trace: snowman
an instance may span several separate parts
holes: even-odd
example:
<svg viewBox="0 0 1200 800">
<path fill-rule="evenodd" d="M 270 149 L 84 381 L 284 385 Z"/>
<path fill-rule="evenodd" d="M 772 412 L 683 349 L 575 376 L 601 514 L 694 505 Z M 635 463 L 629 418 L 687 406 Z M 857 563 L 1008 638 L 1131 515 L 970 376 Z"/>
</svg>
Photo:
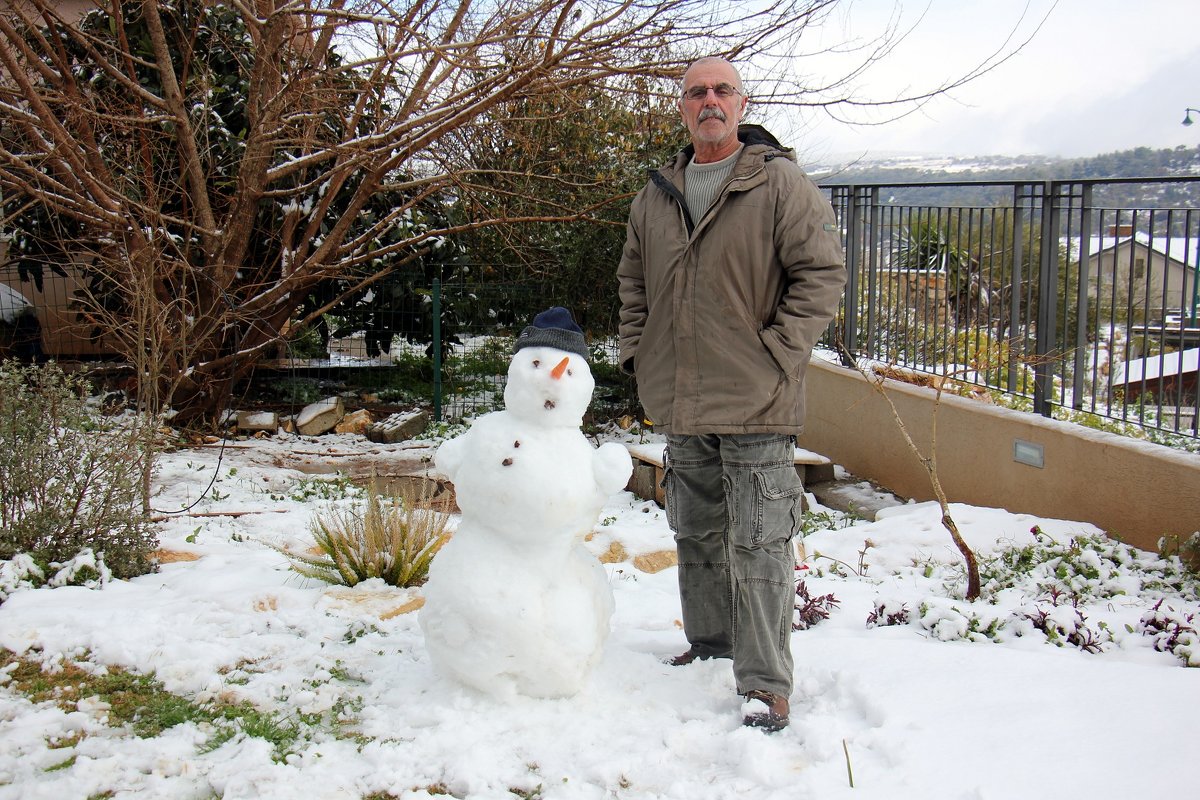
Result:
<svg viewBox="0 0 1200 800">
<path fill-rule="evenodd" d="M 457 531 L 432 562 L 419 621 L 434 666 L 460 682 L 495 696 L 563 697 L 578 693 L 601 654 L 613 610 L 613 597 L 604 568 L 582 545 L 608 497 L 625 486 L 633 468 L 627 448 L 613 442 L 594 448 L 579 429 L 594 388 L 583 335 L 567 308 L 555 307 L 539 314 L 517 339 L 504 394 L 505 409 L 479 417 L 466 433 L 439 446 L 434 466 L 453 482 L 462 516 Z"/>
</svg>

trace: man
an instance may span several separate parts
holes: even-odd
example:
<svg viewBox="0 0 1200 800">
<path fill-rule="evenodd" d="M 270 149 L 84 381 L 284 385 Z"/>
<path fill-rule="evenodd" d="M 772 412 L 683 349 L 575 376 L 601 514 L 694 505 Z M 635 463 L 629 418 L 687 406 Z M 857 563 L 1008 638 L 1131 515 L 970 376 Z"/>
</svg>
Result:
<svg viewBox="0 0 1200 800">
<path fill-rule="evenodd" d="M 803 430 L 804 378 L 811 349 L 836 311 L 845 281 L 844 258 L 830 205 L 797 165 L 793 154 L 759 126 L 740 125 L 748 103 L 737 69 L 722 58 L 702 58 L 685 71 L 679 108 L 692 142 L 669 165 L 655 173 L 633 202 L 618 276 L 621 297 L 620 354 L 622 368 L 636 375 L 642 406 L 658 431 L 666 434 L 667 516 L 677 544 L 683 621 L 689 650 L 668 662 L 681 667 L 698 659 L 732 658 L 737 691 L 746 699 L 743 723 L 771 731 L 787 726 L 793 681 L 790 642 L 794 600 L 792 536 L 799 529 L 803 489 L 794 467 L 794 436 Z"/>
</svg>

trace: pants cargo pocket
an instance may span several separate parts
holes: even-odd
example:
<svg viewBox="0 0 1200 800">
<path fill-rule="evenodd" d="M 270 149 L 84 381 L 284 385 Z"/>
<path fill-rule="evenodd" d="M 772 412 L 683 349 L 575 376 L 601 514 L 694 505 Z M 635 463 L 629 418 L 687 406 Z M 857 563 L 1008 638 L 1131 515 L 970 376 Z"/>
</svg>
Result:
<svg viewBox="0 0 1200 800">
<path fill-rule="evenodd" d="M 802 522 L 802 508 L 803 486 L 792 464 L 755 470 L 754 477 L 756 489 L 755 508 L 751 537 L 753 544 L 759 544 L 767 541 L 788 540 L 800 529 Z"/>
</svg>

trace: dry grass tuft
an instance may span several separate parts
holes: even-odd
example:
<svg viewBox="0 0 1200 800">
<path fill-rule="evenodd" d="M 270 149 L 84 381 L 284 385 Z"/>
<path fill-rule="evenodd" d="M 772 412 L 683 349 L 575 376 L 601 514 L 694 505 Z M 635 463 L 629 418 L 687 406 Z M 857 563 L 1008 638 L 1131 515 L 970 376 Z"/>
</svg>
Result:
<svg viewBox="0 0 1200 800">
<path fill-rule="evenodd" d="M 399 587 L 419 586 L 425 582 L 432 559 L 449 537 L 448 516 L 430 507 L 430 490 L 426 484 L 409 484 L 402 487 L 400 495 L 382 496 L 374 484 L 363 506 L 338 507 L 315 515 L 310 527 L 318 552 L 313 554 L 280 549 L 298 573 L 329 583 L 352 586 L 369 579 L 379 578 L 389 585 Z"/>
</svg>

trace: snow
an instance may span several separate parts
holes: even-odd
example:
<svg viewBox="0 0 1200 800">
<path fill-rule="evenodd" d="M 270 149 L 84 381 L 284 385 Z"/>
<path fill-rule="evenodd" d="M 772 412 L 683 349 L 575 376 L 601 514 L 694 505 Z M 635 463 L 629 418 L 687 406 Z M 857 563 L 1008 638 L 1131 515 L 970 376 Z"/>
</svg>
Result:
<svg viewBox="0 0 1200 800">
<path fill-rule="evenodd" d="M 0 645 L 50 665 L 73 660 L 152 673 L 170 690 L 194 699 L 242 700 L 299 725 L 302 713 L 328 715 L 282 755 L 263 739 L 240 734 L 210 750 L 208 730 L 186 722 L 145 740 L 104 722 L 104 704 L 86 697 L 70 712 L 22 697 L 0 676 L 0 798 L 295 798 L 428 797 L 513 798 L 875 798 L 881 800 L 1060 798 L 1103 800 L 1195 796 L 1196 779 L 1189 765 L 1200 708 L 1200 674 L 1132 631 L 1155 597 L 1116 593 L 1081 607 L 1090 624 L 1104 620 L 1115 635 L 1113 644 L 1097 655 L 1028 635 L 991 641 L 955 640 L 970 612 L 1002 617 L 1030 600 L 1000 591 L 990 603 L 965 604 L 954 550 L 934 504 L 902 504 L 881 511 L 874 521 L 809 532 L 801 576 L 813 595 L 836 595 L 829 619 L 791 636 L 797 669 L 790 728 L 770 735 L 740 726 L 741 706 L 727 661 L 706 661 L 675 669 L 661 660 L 684 650 L 674 567 L 643 573 L 631 557 L 673 547 L 663 510 L 622 490 L 608 498 L 585 545 L 596 556 L 620 541 L 630 558 L 603 566 L 616 603 L 603 653 L 580 693 L 564 699 L 494 698 L 462 686 L 433 667 L 412 605 L 422 592 L 368 581 L 348 590 L 300 578 L 271 545 L 311 546 L 307 521 L 328 502 L 309 490 L 315 478 L 295 468 L 306 460 L 334 465 L 367 458 L 386 474 L 389 462 L 433 455 L 436 442 L 383 446 L 346 433 L 313 438 L 282 434 L 228 446 L 183 449 L 163 455 L 153 505 L 167 517 L 159 526 L 163 549 L 179 555 L 158 573 L 94 588 L 14 589 L 0 607 Z M 966 539 L 987 558 L 1009 543 L 1031 544 L 1033 527 L 1057 541 L 1099 533 L 1088 524 L 955 504 L 950 508 Z M 866 620 L 882 601 L 891 609 L 924 601 L 926 624 L 867 627 Z M 1195 596 L 1167 599 L 1176 609 L 1198 610 Z"/>
</svg>

